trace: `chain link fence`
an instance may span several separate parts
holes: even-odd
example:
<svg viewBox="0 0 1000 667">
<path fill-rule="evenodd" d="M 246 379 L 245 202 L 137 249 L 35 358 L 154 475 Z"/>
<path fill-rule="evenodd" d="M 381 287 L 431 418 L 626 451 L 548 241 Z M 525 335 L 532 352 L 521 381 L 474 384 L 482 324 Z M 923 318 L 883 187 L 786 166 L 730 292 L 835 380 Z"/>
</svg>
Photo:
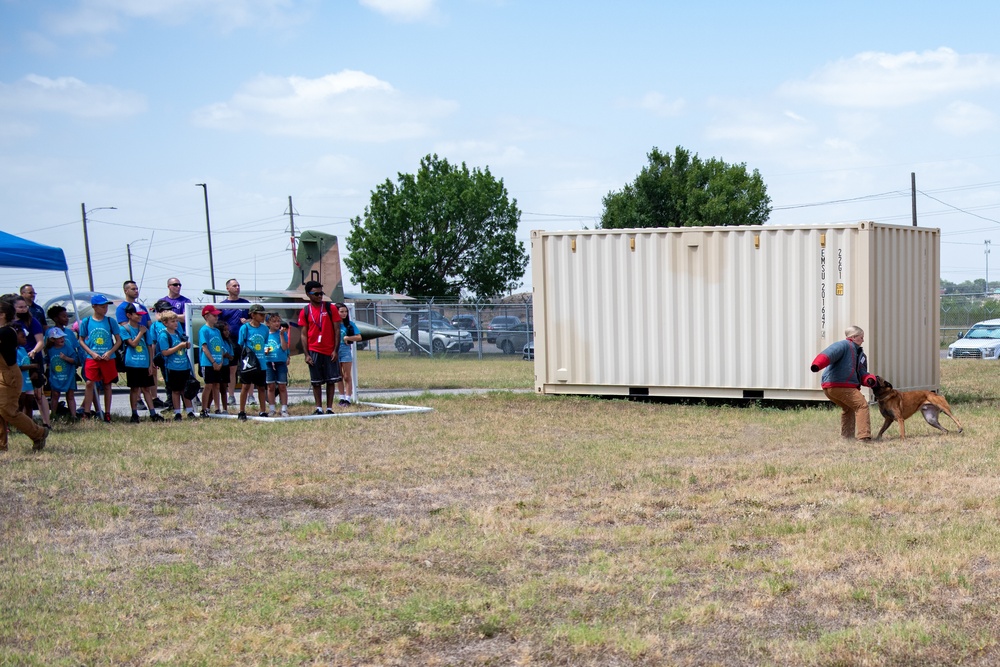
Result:
<svg viewBox="0 0 1000 667">
<path fill-rule="evenodd" d="M 532 305 L 530 295 L 515 296 L 502 301 L 459 303 L 434 300 L 407 302 L 355 302 L 355 319 L 396 333 L 391 337 L 387 336 L 368 341 L 367 347 L 377 353 L 438 355 L 442 354 L 513 355 L 520 359 L 524 353 L 523 346 L 534 341 Z"/>
<path fill-rule="evenodd" d="M 940 316 L 940 333 L 941 347 L 946 347 L 959 338 L 959 334 L 967 331 L 975 323 L 985 320 L 1000 318 L 1000 295 L 968 294 L 941 295 Z"/>
</svg>

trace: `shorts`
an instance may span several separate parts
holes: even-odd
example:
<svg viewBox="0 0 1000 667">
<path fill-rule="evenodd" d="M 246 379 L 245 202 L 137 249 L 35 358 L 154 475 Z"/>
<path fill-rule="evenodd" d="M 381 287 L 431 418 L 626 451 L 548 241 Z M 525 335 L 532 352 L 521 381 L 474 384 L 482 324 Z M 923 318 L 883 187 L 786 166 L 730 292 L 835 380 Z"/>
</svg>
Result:
<svg viewBox="0 0 1000 667">
<path fill-rule="evenodd" d="M 201 367 L 205 384 L 220 384 L 224 380 L 228 383 L 228 367 L 222 367 L 217 372 L 212 365 Z"/>
<path fill-rule="evenodd" d="M 179 370 L 167 369 L 166 388 L 171 392 L 178 392 L 183 393 L 186 387 L 187 382 L 191 375 L 189 369 Z"/>
<path fill-rule="evenodd" d="M 261 389 L 266 388 L 266 384 L 267 384 L 265 371 L 259 370 L 260 371 L 246 372 L 238 374 L 243 385 L 252 385 Z"/>
<path fill-rule="evenodd" d="M 352 346 L 347 346 L 341 345 L 339 349 L 339 356 L 338 360 L 340 363 L 353 362 L 354 360 Z"/>
<path fill-rule="evenodd" d="M 288 366 L 286 362 L 267 362 L 265 368 L 266 380 L 267 384 L 280 384 L 287 385 L 288 370 Z"/>
<path fill-rule="evenodd" d="M 117 382 L 118 378 L 118 373 L 115 359 L 97 359 L 89 358 L 85 361 L 84 370 L 84 376 L 86 380 L 93 382 L 102 382 L 106 384 Z"/>
<path fill-rule="evenodd" d="M 314 362 L 309 367 L 311 385 L 331 384 L 342 380 L 339 364 L 334 362 L 331 356 L 314 352 L 309 352 Z"/>
<path fill-rule="evenodd" d="M 229 382 L 231 369 L 233 367 L 229 364 L 221 366 L 220 371 L 221 377 L 219 381 L 220 386 L 228 386 Z"/>
<path fill-rule="evenodd" d="M 154 386 L 155 382 L 155 375 L 150 375 L 148 367 L 126 367 L 125 374 L 127 387 L 132 388 L 146 388 Z"/>
</svg>

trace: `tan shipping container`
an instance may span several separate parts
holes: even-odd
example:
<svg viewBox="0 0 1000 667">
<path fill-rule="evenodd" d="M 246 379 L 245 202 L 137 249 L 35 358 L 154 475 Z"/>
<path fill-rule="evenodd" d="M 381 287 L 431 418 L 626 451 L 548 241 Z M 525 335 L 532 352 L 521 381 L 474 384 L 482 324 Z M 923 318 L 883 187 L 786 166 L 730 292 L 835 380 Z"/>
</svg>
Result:
<svg viewBox="0 0 1000 667">
<path fill-rule="evenodd" d="M 533 230 L 531 238 L 535 340 L 535 386 L 538 393 L 793 400 L 824 400 L 820 374 L 809 371 L 811 359 L 830 344 L 843 338 L 846 327 L 856 324 L 865 330 L 870 372 L 886 377 L 898 390 L 940 388 L 939 313 L 940 231 L 935 229 L 864 222 L 851 225 L 809 226 L 700 227 L 550 232 Z"/>
</svg>

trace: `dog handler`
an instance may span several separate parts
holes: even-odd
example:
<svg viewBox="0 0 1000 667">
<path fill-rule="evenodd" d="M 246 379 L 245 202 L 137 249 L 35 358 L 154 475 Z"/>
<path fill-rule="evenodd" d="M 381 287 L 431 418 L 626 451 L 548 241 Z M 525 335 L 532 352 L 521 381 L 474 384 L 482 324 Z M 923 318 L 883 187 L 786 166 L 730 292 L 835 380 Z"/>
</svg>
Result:
<svg viewBox="0 0 1000 667">
<path fill-rule="evenodd" d="M 876 377 L 868 372 L 866 355 L 862 347 L 865 333 L 860 327 L 850 326 L 845 331 L 846 338 L 829 346 L 814 359 L 810 368 L 813 373 L 825 369 L 822 376 L 822 387 L 826 396 L 835 404 L 842 409 L 841 422 L 841 436 L 850 439 L 856 438 L 861 441 L 871 441 L 871 433 L 869 407 L 867 400 L 859 389 L 862 384 L 869 387 L 875 387 Z"/>
</svg>

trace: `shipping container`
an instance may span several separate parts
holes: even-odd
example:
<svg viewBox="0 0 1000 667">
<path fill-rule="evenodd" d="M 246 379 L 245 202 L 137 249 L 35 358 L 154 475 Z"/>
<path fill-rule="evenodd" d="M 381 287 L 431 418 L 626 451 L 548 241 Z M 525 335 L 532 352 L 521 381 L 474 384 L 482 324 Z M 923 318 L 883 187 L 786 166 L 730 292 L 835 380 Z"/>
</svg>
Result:
<svg viewBox="0 0 1000 667">
<path fill-rule="evenodd" d="M 849 225 L 806 226 L 701 227 L 579 231 L 532 231 L 531 240 L 535 342 L 535 388 L 538 393 L 739 399 L 822 400 L 821 373 L 810 372 L 810 361 L 854 324 L 865 329 L 870 371 L 889 380 L 899 390 L 940 388 L 939 311 L 940 230 L 863 222 Z"/>
</svg>

